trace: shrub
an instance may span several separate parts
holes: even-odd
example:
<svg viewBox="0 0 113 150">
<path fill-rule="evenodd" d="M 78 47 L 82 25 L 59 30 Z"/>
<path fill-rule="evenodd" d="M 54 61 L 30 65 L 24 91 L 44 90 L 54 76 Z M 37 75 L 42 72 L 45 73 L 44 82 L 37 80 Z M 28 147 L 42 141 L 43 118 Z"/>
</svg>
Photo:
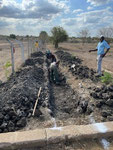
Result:
<svg viewBox="0 0 113 150">
<path fill-rule="evenodd" d="M 109 84 L 109 83 L 113 83 L 113 78 L 111 74 L 107 72 L 104 72 L 104 76 L 100 77 L 102 83 Z"/>
<path fill-rule="evenodd" d="M 9 72 L 8 68 L 12 66 L 12 64 L 8 61 L 7 61 L 3 68 L 4 68 L 6 77 L 8 80 Z"/>
<path fill-rule="evenodd" d="M 16 39 L 16 35 L 14 34 L 10 34 L 10 38 L 15 39 Z"/>
</svg>

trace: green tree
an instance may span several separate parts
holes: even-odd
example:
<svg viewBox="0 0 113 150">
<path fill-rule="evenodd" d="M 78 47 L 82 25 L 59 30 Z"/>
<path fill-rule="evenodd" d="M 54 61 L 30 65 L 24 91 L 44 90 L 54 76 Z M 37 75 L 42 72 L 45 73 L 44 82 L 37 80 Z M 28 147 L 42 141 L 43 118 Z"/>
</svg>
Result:
<svg viewBox="0 0 113 150">
<path fill-rule="evenodd" d="M 16 39 L 16 35 L 14 34 L 10 34 L 10 38 Z"/>
<path fill-rule="evenodd" d="M 53 27 L 52 31 L 51 29 L 52 36 L 52 40 L 55 47 L 56 48 L 58 48 L 58 44 L 61 42 L 63 42 L 67 40 L 68 38 L 67 32 L 61 27 Z"/>
<path fill-rule="evenodd" d="M 44 45 L 46 41 L 47 43 L 48 38 L 48 35 L 46 31 L 41 31 L 39 35 L 39 39 L 41 40 Z"/>
</svg>

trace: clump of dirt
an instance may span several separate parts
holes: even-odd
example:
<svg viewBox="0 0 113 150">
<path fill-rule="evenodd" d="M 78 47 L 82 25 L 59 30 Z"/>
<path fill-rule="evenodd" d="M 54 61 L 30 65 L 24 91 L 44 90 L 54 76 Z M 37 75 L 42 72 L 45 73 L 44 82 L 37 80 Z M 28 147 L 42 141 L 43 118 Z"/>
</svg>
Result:
<svg viewBox="0 0 113 150">
<path fill-rule="evenodd" d="M 44 56 L 43 52 L 39 51 L 37 52 L 33 53 L 32 52 L 31 57 L 43 57 Z"/>
<path fill-rule="evenodd" d="M 36 63 L 40 64 L 41 66 L 44 62 L 45 61 L 41 58 L 31 58 L 27 59 L 23 65 L 23 67 L 28 66 L 36 65 Z"/>
<path fill-rule="evenodd" d="M 113 85 L 110 85 L 108 86 L 105 85 L 100 88 L 95 87 L 93 88 L 93 92 L 90 93 L 91 96 L 95 99 L 96 99 L 96 107 L 100 109 L 101 110 L 101 114 L 106 120 L 113 121 L 113 108 L 112 110 L 113 104 Z"/>
<path fill-rule="evenodd" d="M 0 86 L 0 133 L 2 132 L 6 132 L 18 130 L 26 126 L 27 120 L 29 118 L 32 116 L 33 109 L 35 102 L 37 98 L 37 94 L 40 87 L 42 87 L 42 89 L 40 97 L 37 108 L 38 111 L 38 109 L 42 104 L 45 100 L 47 94 L 47 87 L 45 86 L 45 82 L 46 82 L 44 74 L 43 65 L 40 67 L 41 66 L 37 64 L 38 61 L 38 64 L 40 60 L 44 62 L 44 58 L 42 56 L 42 52 L 41 52 L 37 54 L 36 52 L 34 56 L 32 53 L 32 58 L 28 59 L 20 70 L 15 73 L 15 75 L 12 75 L 8 81 Z M 40 113 L 36 113 L 38 114 L 37 117 L 39 117 Z M 39 56 L 40 56 L 40 54 L 42 58 L 36 57 Z"/>
<path fill-rule="evenodd" d="M 62 51 L 63 50 L 57 51 L 56 54 L 63 64 L 68 66 L 70 71 L 73 72 L 71 73 L 81 79 L 85 79 L 83 78 L 88 79 L 88 78 L 91 79 L 93 81 L 98 81 L 99 79 L 95 77 L 95 73 L 96 73 L 93 69 L 89 69 L 87 66 L 83 66 L 82 64 L 82 60 L 77 57 L 71 55 L 70 53 Z"/>
</svg>

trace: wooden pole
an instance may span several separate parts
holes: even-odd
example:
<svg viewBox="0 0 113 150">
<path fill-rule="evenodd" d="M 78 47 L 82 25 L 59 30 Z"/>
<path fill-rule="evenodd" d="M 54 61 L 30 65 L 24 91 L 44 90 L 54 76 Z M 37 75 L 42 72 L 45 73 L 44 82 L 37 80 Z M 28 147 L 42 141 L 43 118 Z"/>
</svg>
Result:
<svg viewBox="0 0 113 150">
<path fill-rule="evenodd" d="M 36 99 L 35 105 L 33 111 L 32 116 L 34 116 L 37 104 L 38 104 L 39 97 L 41 92 L 42 87 L 40 87 L 38 94 L 37 101 Z"/>
</svg>

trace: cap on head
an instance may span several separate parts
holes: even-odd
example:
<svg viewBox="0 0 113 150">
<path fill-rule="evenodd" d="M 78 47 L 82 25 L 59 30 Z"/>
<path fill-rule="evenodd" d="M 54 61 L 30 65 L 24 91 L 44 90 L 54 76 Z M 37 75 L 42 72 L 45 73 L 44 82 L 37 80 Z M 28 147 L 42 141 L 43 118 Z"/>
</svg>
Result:
<svg viewBox="0 0 113 150">
<path fill-rule="evenodd" d="M 104 38 L 103 34 L 102 36 L 101 34 L 100 38 Z"/>
<path fill-rule="evenodd" d="M 47 50 L 46 53 L 49 54 L 51 53 L 50 50 Z"/>
</svg>

